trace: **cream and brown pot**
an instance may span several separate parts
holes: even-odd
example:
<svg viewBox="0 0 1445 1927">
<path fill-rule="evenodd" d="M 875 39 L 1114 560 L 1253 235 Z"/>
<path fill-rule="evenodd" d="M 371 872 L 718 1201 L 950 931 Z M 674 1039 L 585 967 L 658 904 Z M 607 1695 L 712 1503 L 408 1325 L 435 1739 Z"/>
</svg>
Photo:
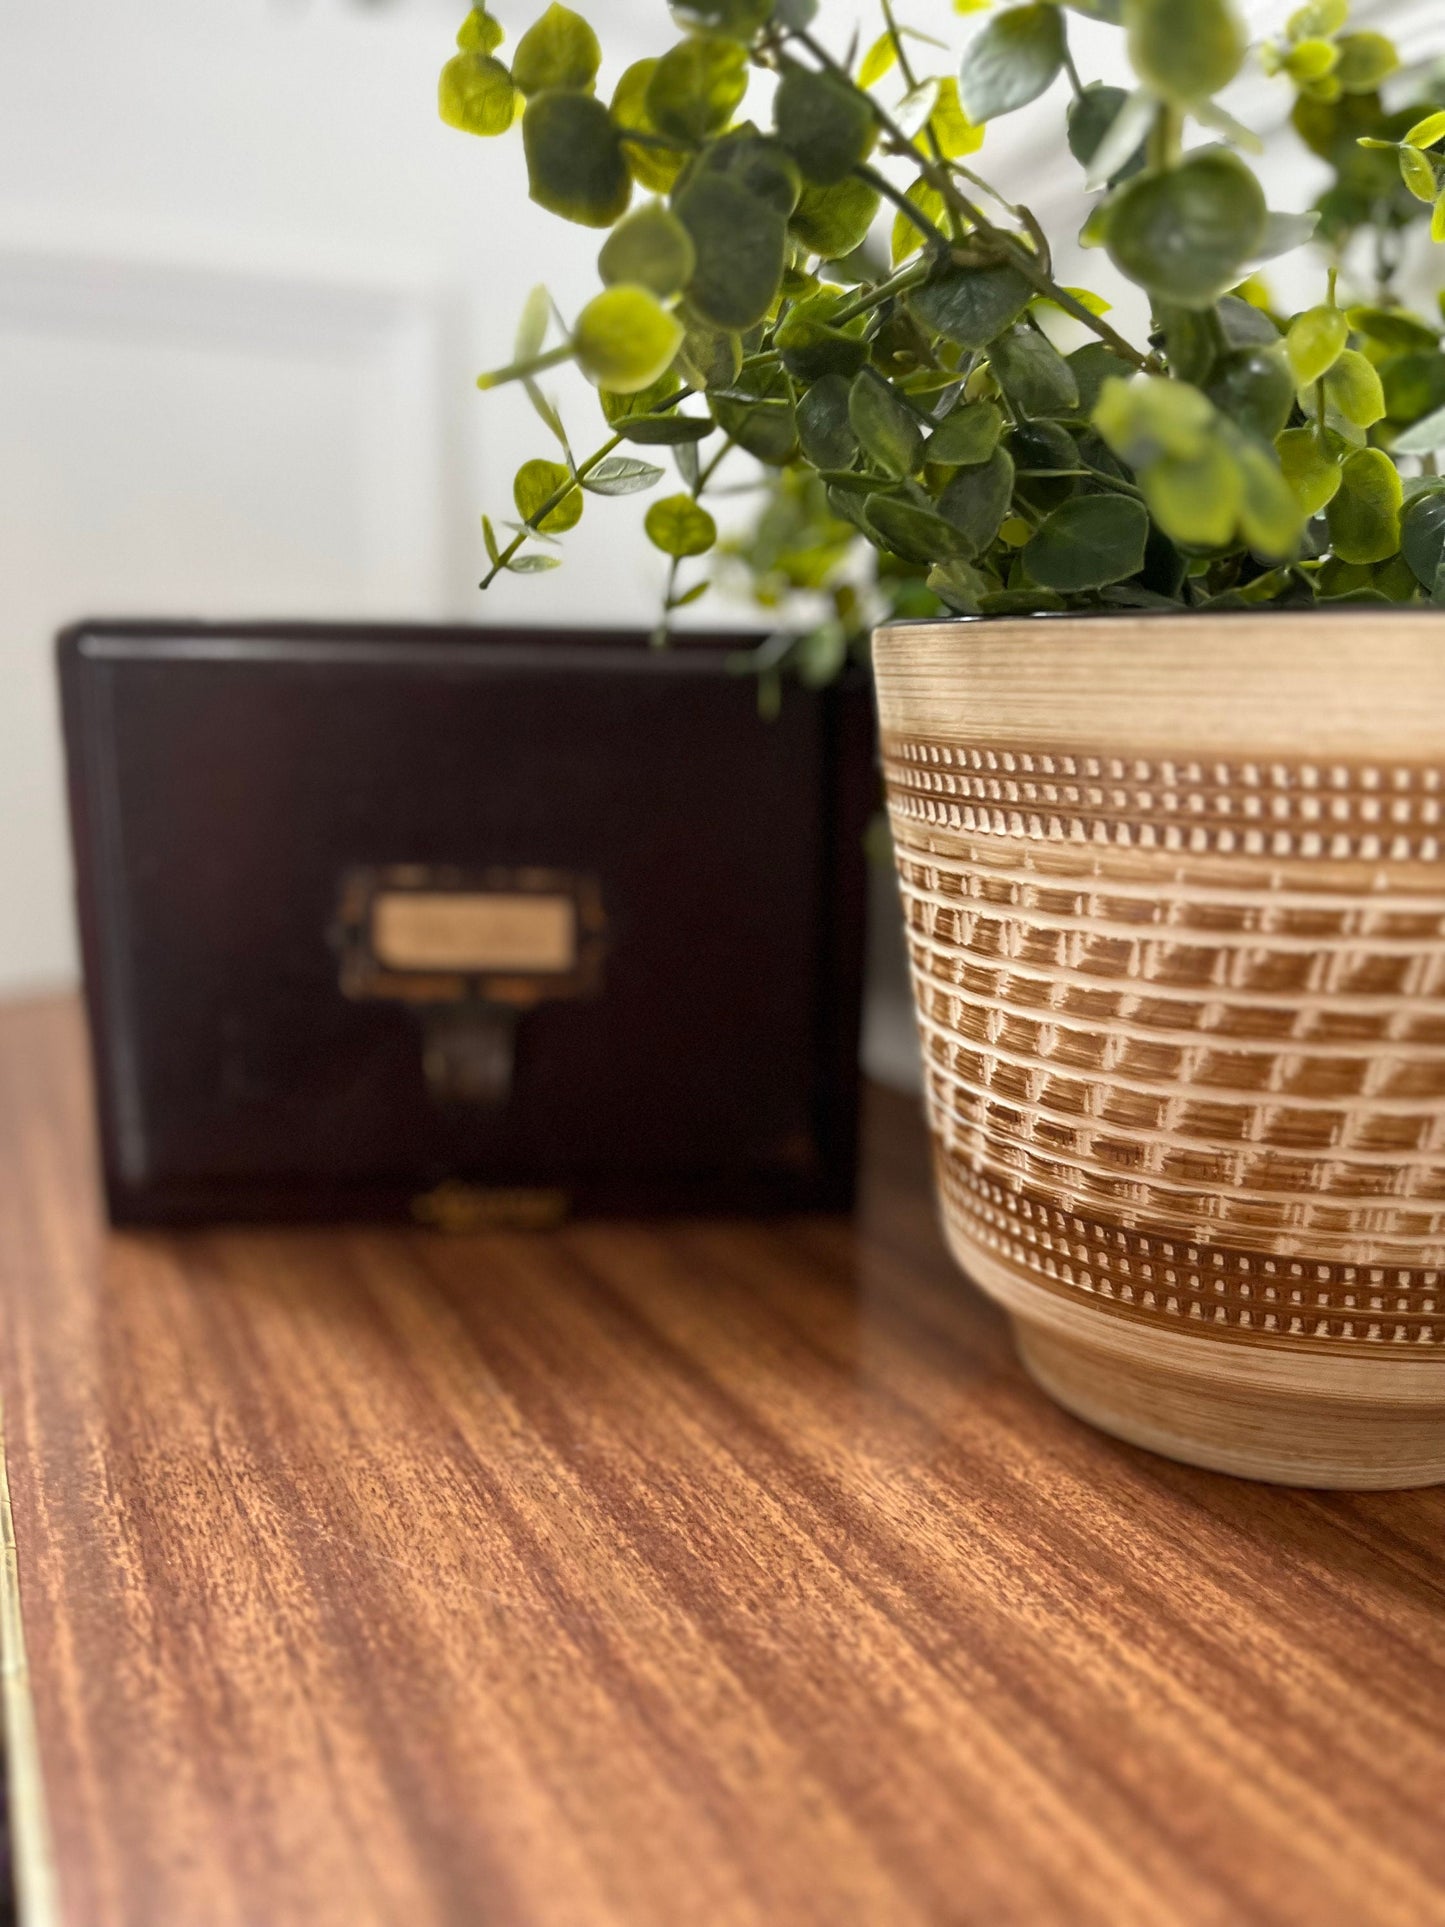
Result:
<svg viewBox="0 0 1445 1927">
<path fill-rule="evenodd" d="M 1010 1312 L 1027 1368 L 1062 1404 L 1119 1436 L 1221 1471 L 1314 1486 L 1395 1487 L 1445 1480 L 1445 613 L 1358 606 L 1325 611 L 1037 618 L 890 626 L 877 636 L 875 658 L 885 762 L 944 1225 L 962 1267 Z"/>
</svg>

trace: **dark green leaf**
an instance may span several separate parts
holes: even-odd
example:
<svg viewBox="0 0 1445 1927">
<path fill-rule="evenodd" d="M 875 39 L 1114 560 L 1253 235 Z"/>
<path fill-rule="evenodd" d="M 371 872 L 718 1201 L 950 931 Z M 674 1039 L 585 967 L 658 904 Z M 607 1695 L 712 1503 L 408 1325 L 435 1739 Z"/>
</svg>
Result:
<svg viewBox="0 0 1445 1927">
<path fill-rule="evenodd" d="M 1401 521 L 1400 549 L 1419 582 L 1433 596 L 1445 556 L 1445 484 L 1439 484 L 1415 496 L 1405 509 Z"/>
<path fill-rule="evenodd" d="M 1285 427 L 1295 403 L 1295 383 L 1281 346 L 1235 349 L 1220 357 L 1204 390 L 1220 412 L 1263 441 L 1271 443 Z"/>
<path fill-rule="evenodd" d="M 975 466 L 987 461 L 998 445 L 1003 427 L 1003 416 L 992 402 L 980 401 L 958 406 L 931 434 L 925 448 L 925 459 L 928 463 L 952 466 Z"/>
<path fill-rule="evenodd" d="M 788 223 L 793 234 L 812 252 L 827 260 L 839 260 L 863 244 L 877 215 L 881 199 L 876 190 L 854 177 L 832 186 L 806 186 Z"/>
<path fill-rule="evenodd" d="M 1162 298 L 1184 307 L 1206 307 L 1238 276 L 1262 234 L 1267 213 L 1263 194 L 1252 172 L 1227 150 L 1212 148 L 1190 155 L 1175 168 L 1142 174 L 1119 190 L 1111 204 L 1105 246 L 1122 273 Z"/>
<path fill-rule="evenodd" d="M 849 467 L 857 456 L 858 444 L 850 419 L 850 382 L 839 374 L 830 374 L 813 384 L 797 406 L 798 438 L 805 458 L 818 469 L 841 470 Z"/>
<path fill-rule="evenodd" d="M 909 308 L 926 328 L 961 346 L 975 351 L 988 346 L 1024 312 L 1035 291 L 1019 270 L 1010 266 L 964 267 L 950 265 L 937 273 L 909 296 Z"/>
<path fill-rule="evenodd" d="M 857 89 L 826 74 L 794 66 L 786 71 L 775 95 L 775 121 L 779 139 L 795 159 L 805 179 L 816 185 L 833 185 L 846 178 L 867 155 L 875 135 L 875 119 L 868 101 Z"/>
<path fill-rule="evenodd" d="M 551 89 L 591 91 L 601 64 L 601 48 L 590 24 L 566 7 L 554 2 L 519 41 L 513 58 L 512 77 L 516 87 L 529 96 Z"/>
<path fill-rule="evenodd" d="M 1143 564 L 1150 519 L 1142 504 L 1124 495 L 1101 494 L 1071 498 L 1048 515 L 1021 552 L 1025 569 L 1033 582 L 1068 594 L 1097 589 L 1137 573 Z"/>
<path fill-rule="evenodd" d="M 941 562 L 965 555 L 965 541 L 957 528 L 926 506 L 909 499 L 878 493 L 866 498 L 862 526 L 879 545 L 907 560 L 921 563 Z"/>
<path fill-rule="evenodd" d="M 1091 342 L 1077 349 L 1067 357 L 1079 390 L 1079 411 L 1082 416 L 1091 416 L 1104 381 L 1127 376 L 1131 371 L 1129 365 L 1103 342 Z"/>
<path fill-rule="evenodd" d="M 802 191 L 802 178 L 796 162 L 775 138 L 759 134 L 751 128 L 742 128 L 709 144 L 698 158 L 697 171 L 725 175 L 786 219 L 793 213 Z"/>
<path fill-rule="evenodd" d="M 1059 8 L 1047 3 L 1011 7 L 995 16 L 970 44 L 964 55 L 960 83 L 961 102 L 970 120 L 977 124 L 1022 107 L 1045 91 L 1061 71 L 1065 52 L 1065 32 Z"/>
<path fill-rule="evenodd" d="M 782 353 L 783 365 L 797 381 L 813 382 L 828 374 L 856 375 L 868 359 L 868 345 L 855 322 L 851 329 L 833 326 L 831 318 L 848 297 L 835 290 L 824 290 L 795 304 L 775 332 L 774 343 Z"/>
<path fill-rule="evenodd" d="M 741 400 L 719 397 L 713 401 L 718 425 L 741 447 L 757 459 L 771 466 L 783 466 L 793 457 L 797 446 L 797 430 L 795 412 L 791 404 L 781 400 Z"/>
<path fill-rule="evenodd" d="M 991 343 L 988 360 L 1000 387 L 1019 412 L 1025 415 L 1060 415 L 1077 411 L 1080 393 L 1071 367 L 1042 332 L 1027 322 L 1010 328 Z"/>
<path fill-rule="evenodd" d="M 784 265 L 786 230 L 783 217 L 727 174 L 699 173 L 679 195 L 674 210 L 691 236 L 696 254 L 696 268 L 688 289 L 688 305 L 701 318 L 724 331 L 743 332 L 765 318 L 778 293 Z"/>
<path fill-rule="evenodd" d="M 662 56 L 649 81 L 646 98 L 647 115 L 662 134 L 687 142 L 699 142 L 725 129 L 746 93 L 748 81 L 747 52 L 739 42 L 719 36 L 701 35 L 687 39 Z"/>
<path fill-rule="evenodd" d="M 1125 89 L 1103 83 L 1093 83 L 1070 103 L 1067 120 L 1067 140 L 1071 153 L 1086 168 L 1090 167 L 1105 138 L 1115 126 L 1131 97 Z M 1143 168 L 1145 160 L 1144 144 L 1136 144 L 1118 166 L 1111 168 L 1110 179 L 1115 181 L 1130 178 Z"/>
<path fill-rule="evenodd" d="M 1215 305 L 1215 312 L 1227 344 L 1233 348 L 1275 345 L 1281 338 L 1280 329 L 1268 313 L 1236 295 L 1224 295 Z"/>
<path fill-rule="evenodd" d="M 714 431 L 714 424 L 710 417 L 693 417 L 676 414 L 656 415 L 639 414 L 622 418 L 616 425 L 625 438 L 636 445 L 665 447 L 699 442 Z"/>
<path fill-rule="evenodd" d="M 531 197 L 537 204 L 574 222 L 591 227 L 611 227 L 627 210 L 633 184 L 622 152 L 619 131 L 604 105 L 588 94 L 574 92 L 547 92 L 536 95 L 529 104 L 522 125 Z"/>
<path fill-rule="evenodd" d="M 1055 476 L 1076 471 L 1080 465 L 1080 451 L 1071 434 L 1057 422 L 1046 420 L 1021 421 L 1010 432 L 1007 445 L 1018 476 Z"/>
<path fill-rule="evenodd" d="M 481 136 L 496 136 L 507 132 L 513 124 L 517 97 L 509 71 L 498 61 L 478 51 L 457 53 L 443 68 L 439 85 L 439 112 L 443 121 L 454 128 Z"/>
<path fill-rule="evenodd" d="M 1009 511 L 1014 486 L 1014 464 L 1007 450 L 997 447 L 986 463 L 960 470 L 944 491 L 939 503 L 940 514 L 961 534 L 968 557 L 981 555 L 994 540 Z"/>
<path fill-rule="evenodd" d="M 1407 424 L 1415 422 L 1445 405 L 1445 355 L 1436 350 L 1396 356 L 1384 362 L 1380 369 L 1386 413 L 1392 422 Z"/>
<path fill-rule="evenodd" d="M 898 480 L 916 471 L 922 459 L 923 433 L 915 414 L 876 371 L 866 368 L 855 380 L 850 393 L 849 418 L 856 437 L 873 463 Z"/>
</svg>

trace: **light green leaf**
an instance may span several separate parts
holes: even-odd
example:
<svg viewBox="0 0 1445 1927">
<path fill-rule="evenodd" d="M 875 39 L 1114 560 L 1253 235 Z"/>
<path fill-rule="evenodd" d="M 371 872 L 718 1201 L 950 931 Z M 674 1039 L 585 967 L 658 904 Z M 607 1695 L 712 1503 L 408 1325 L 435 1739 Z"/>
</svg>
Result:
<svg viewBox="0 0 1445 1927">
<path fill-rule="evenodd" d="M 727 36 L 750 42 L 772 18 L 775 10 L 773 0 L 671 0 L 671 10 L 678 24 L 690 29 Z"/>
<path fill-rule="evenodd" d="M 976 125 L 1022 107 L 1042 94 L 1061 72 L 1065 50 L 1065 32 L 1060 9 L 1047 3 L 1013 6 L 995 16 L 966 48 L 961 73 L 960 97 L 965 114 Z"/>
<path fill-rule="evenodd" d="M 1326 511 L 1333 550 L 1344 562 L 1374 563 L 1391 557 L 1401 546 L 1401 509 L 1403 490 L 1400 476 L 1389 456 L 1379 449 L 1369 448 L 1356 451 L 1343 465 L 1341 484 Z"/>
<path fill-rule="evenodd" d="M 1206 452 L 1217 421 L 1212 404 L 1197 388 L 1183 381 L 1148 376 L 1127 380 L 1117 377 L 1104 379 L 1092 417 L 1093 425 L 1116 456 L 1137 470 L 1145 468 L 1163 457 L 1193 458 Z"/>
<path fill-rule="evenodd" d="M 518 43 L 513 60 L 512 77 L 516 87 L 529 97 L 548 89 L 592 90 L 601 62 L 601 49 L 595 33 L 582 17 L 555 1 Z"/>
<path fill-rule="evenodd" d="M 896 65 L 897 56 L 895 43 L 891 34 L 885 31 L 871 46 L 861 62 L 857 76 L 859 87 L 869 88 L 885 77 Z"/>
<path fill-rule="evenodd" d="M 690 233 L 674 213 L 658 202 L 634 211 L 618 224 L 604 244 L 599 257 L 599 271 L 605 285 L 628 283 L 644 287 L 665 300 L 681 292 L 693 275 L 697 259 Z"/>
<path fill-rule="evenodd" d="M 963 109 L 958 81 L 950 74 L 939 80 L 935 105 L 927 123 L 931 138 L 947 161 L 960 159 L 978 150 L 982 145 L 984 137 L 983 129 L 972 121 Z"/>
<path fill-rule="evenodd" d="M 654 503 L 647 513 L 644 526 L 647 534 L 654 546 L 675 559 L 694 557 L 705 553 L 713 547 L 718 536 L 714 518 L 688 495 L 678 494 Z"/>
<path fill-rule="evenodd" d="M 795 159 L 805 179 L 816 185 L 831 186 L 845 179 L 870 151 L 876 132 L 874 116 L 865 98 L 854 88 L 826 74 L 794 66 L 786 71 L 775 95 L 774 112 L 778 138 Z"/>
<path fill-rule="evenodd" d="M 479 51 L 458 52 L 444 67 L 440 76 L 438 101 L 440 117 L 448 126 L 476 135 L 493 137 L 506 133 L 513 125 L 517 97 L 510 74 L 500 62 Z"/>
<path fill-rule="evenodd" d="M 568 440 L 562 420 L 555 407 L 532 378 L 523 377 L 523 386 L 529 402 L 535 412 L 566 451 L 569 447 Z"/>
<path fill-rule="evenodd" d="M 494 528 L 489 516 L 484 514 L 481 519 L 484 541 L 489 559 L 494 568 L 501 566 L 501 552 Z"/>
<path fill-rule="evenodd" d="M 1235 534 L 1242 504 L 1243 482 L 1238 464 L 1220 439 L 1207 441 L 1196 455 L 1188 456 L 1168 455 L 1140 473 L 1140 483 L 1155 521 L 1170 539 L 1192 548 L 1212 549 L 1224 547 Z"/>
<path fill-rule="evenodd" d="M 1345 420 L 1361 428 L 1368 428 L 1386 415 L 1386 400 L 1380 376 L 1371 362 L 1356 350 L 1344 349 L 1323 378 L 1327 401 Z"/>
<path fill-rule="evenodd" d="M 1322 444 L 1314 428 L 1302 427 L 1286 431 L 1277 438 L 1276 449 L 1284 478 L 1303 513 L 1310 517 L 1325 509 L 1341 484 L 1341 463 L 1328 444 Z"/>
<path fill-rule="evenodd" d="M 1302 5 L 1289 17 L 1286 28 L 1288 38 L 1292 44 L 1311 37 L 1336 35 L 1346 23 L 1349 15 L 1349 0 L 1312 0 L 1311 4 Z"/>
<path fill-rule="evenodd" d="M 1285 349 L 1297 386 L 1305 387 L 1320 379 L 1333 365 L 1348 344 L 1349 323 L 1344 313 L 1331 305 L 1320 305 L 1305 311 L 1293 320 L 1285 338 Z"/>
<path fill-rule="evenodd" d="M 617 128 L 604 105 L 586 93 L 548 91 L 530 100 L 522 125 L 531 197 L 537 204 L 573 222 L 590 227 L 610 227 L 623 215 L 630 201 L 632 184 Z"/>
<path fill-rule="evenodd" d="M 1241 480 L 1240 528 L 1246 542 L 1257 556 L 1277 562 L 1295 554 L 1303 529 L 1304 518 L 1295 495 L 1273 456 L 1255 440 L 1241 435 L 1234 450 Z"/>
<path fill-rule="evenodd" d="M 684 41 L 662 56 L 648 83 L 645 111 L 660 133 L 688 143 L 700 142 L 726 129 L 749 85 L 747 49 L 735 40 L 713 35 L 699 35 Z"/>
<path fill-rule="evenodd" d="M 1197 151 L 1172 169 L 1143 173 L 1122 187 L 1111 201 L 1105 243 L 1112 260 L 1127 277 L 1178 307 L 1208 307 L 1238 276 L 1264 234 L 1267 210 L 1262 190 L 1252 173 L 1233 155 L 1224 149 L 1212 148 Z"/>
<path fill-rule="evenodd" d="M 1098 494 L 1071 498 L 1049 513 L 1021 551 L 1024 568 L 1032 582 L 1067 594 L 1097 589 L 1135 574 L 1143 565 L 1150 520 L 1143 505 L 1123 495 Z"/>
<path fill-rule="evenodd" d="M 561 566 L 561 557 L 536 551 L 518 555 L 504 565 L 510 573 L 521 575 L 538 574 L 551 571 Z"/>
<path fill-rule="evenodd" d="M 579 488 L 569 488 L 573 475 L 566 465 L 544 460 L 530 460 L 520 468 L 514 481 L 513 495 L 518 512 L 524 522 L 545 533 L 558 534 L 566 532 L 577 524 L 583 512 L 583 499 Z M 541 522 L 536 521 L 537 514 L 551 498 L 561 490 L 569 490 Z"/>
<path fill-rule="evenodd" d="M 647 112 L 647 92 L 659 63 L 655 58 L 641 60 L 628 67 L 620 79 L 611 104 L 612 117 L 620 130 L 655 135 L 660 134 Z M 678 179 L 687 157 L 683 151 L 672 152 L 624 140 L 624 155 L 630 171 L 638 186 L 655 193 L 670 193 Z"/>
<path fill-rule="evenodd" d="M 591 493 L 609 497 L 625 496 L 644 491 L 654 486 L 663 477 L 664 469 L 639 460 L 613 456 L 598 464 L 582 479 L 581 487 Z"/>
<path fill-rule="evenodd" d="M 1414 124 L 1402 138 L 1409 146 L 1423 149 L 1432 147 L 1445 136 L 1445 111 L 1435 111 Z"/>
<path fill-rule="evenodd" d="M 505 30 L 500 23 L 490 16 L 484 7 L 477 7 L 467 16 L 457 34 L 457 46 L 464 51 L 476 51 L 486 55 L 494 54 L 505 39 Z"/>
<path fill-rule="evenodd" d="M 928 238 L 922 226 L 901 209 L 894 218 L 891 236 L 890 264 L 895 267 L 921 250 Z M 907 190 L 905 198 L 936 229 L 942 229 L 948 212 L 942 195 L 925 177 L 921 176 Z"/>
<path fill-rule="evenodd" d="M 605 290 L 590 302 L 579 317 L 574 336 L 577 360 L 588 379 L 616 394 L 638 393 L 659 379 L 670 366 L 685 336 L 680 322 L 646 288 L 624 285 Z"/>
<path fill-rule="evenodd" d="M 874 369 L 863 369 L 851 386 L 848 418 L 859 443 L 875 465 L 899 480 L 915 472 L 922 460 L 923 432 L 912 410 Z"/>
<path fill-rule="evenodd" d="M 1383 35 L 1370 30 L 1342 35 L 1337 42 L 1338 58 L 1332 76 L 1346 94 L 1372 93 L 1399 67 L 1399 56 L 1393 44 Z"/>
</svg>

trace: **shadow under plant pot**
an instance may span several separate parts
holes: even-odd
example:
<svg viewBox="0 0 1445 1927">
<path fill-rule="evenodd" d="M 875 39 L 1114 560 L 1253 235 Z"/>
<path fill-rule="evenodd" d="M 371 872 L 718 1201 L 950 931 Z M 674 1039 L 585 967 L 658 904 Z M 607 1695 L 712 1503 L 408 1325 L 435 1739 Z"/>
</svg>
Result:
<svg viewBox="0 0 1445 1927">
<path fill-rule="evenodd" d="M 943 1224 L 959 1263 L 1010 1312 L 1026 1366 L 1059 1402 L 1111 1433 L 1188 1462 L 1285 1484 L 1384 1489 L 1445 1481 L 1445 613 L 1358 606 L 1330 611 L 1077 617 L 898 625 L 878 633 L 874 660 Z"/>
</svg>

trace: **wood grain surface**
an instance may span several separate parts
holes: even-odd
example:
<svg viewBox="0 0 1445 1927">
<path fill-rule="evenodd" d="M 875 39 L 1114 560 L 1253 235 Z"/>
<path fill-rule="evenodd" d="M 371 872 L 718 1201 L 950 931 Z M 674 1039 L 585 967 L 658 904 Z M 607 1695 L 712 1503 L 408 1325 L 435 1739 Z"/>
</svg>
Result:
<svg viewBox="0 0 1445 1927">
<path fill-rule="evenodd" d="M 1445 1920 L 1445 1491 L 1332 1497 L 1255 1487 L 1156 1460 L 1090 1432 L 1031 1389 L 1011 1354 L 1002 1317 L 954 1273 L 935 1228 L 921 1127 L 903 1100 L 873 1095 L 863 1204 L 857 1222 L 626 1224 L 460 1239 L 372 1231 L 107 1237 L 98 1218 L 79 1021 L 68 1002 L 0 1012 L 0 1358 L 23 1613 L 64 1927 L 370 1927 L 642 1927 L 944 1924 L 1429 1923 Z"/>
</svg>

